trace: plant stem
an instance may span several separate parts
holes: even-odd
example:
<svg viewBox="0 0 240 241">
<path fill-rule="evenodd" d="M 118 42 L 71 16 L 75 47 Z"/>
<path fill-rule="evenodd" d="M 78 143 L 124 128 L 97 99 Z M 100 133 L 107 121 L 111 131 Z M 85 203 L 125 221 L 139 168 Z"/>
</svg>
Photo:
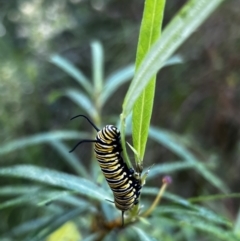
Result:
<svg viewBox="0 0 240 241">
<path fill-rule="evenodd" d="M 167 176 L 163 178 L 163 184 L 159 191 L 157 196 L 152 204 L 148 210 L 141 215 L 142 217 L 146 217 L 150 215 L 159 203 L 167 187 L 171 182 L 171 178 Z"/>
<path fill-rule="evenodd" d="M 126 148 L 125 133 L 125 118 L 126 118 L 123 112 L 120 116 L 120 127 L 121 137 L 121 141 L 123 152 L 124 159 L 128 167 L 128 168 L 132 168 L 132 165 L 128 156 Z"/>
</svg>

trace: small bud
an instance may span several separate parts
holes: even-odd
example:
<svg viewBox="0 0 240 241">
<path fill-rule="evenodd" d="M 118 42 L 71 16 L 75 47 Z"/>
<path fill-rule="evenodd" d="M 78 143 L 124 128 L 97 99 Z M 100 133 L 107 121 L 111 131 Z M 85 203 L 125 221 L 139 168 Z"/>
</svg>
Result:
<svg viewBox="0 0 240 241">
<path fill-rule="evenodd" d="M 171 176 L 164 176 L 162 180 L 162 181 L 164 184 L 168 184 L 168 185 L 172 183 L 172 180 Z"/>
</svg>

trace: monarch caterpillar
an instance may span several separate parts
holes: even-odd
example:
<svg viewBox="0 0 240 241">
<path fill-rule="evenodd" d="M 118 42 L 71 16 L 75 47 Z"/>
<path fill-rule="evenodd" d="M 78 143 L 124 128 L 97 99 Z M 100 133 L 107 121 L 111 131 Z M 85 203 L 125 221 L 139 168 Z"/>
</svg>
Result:
<svg viewBox="0 0 240 241">
<path fill-rule="evenodd" d="M 101 169 L 107 181 L 109 186 L 113 192 L 114 198 L 115 207 L 122 211 L 122 227 L 124 224 L 124 212 L 130 209 L 137 204 L 142 186 L 139 173 L 135 172 L 134 169 L 128 167 L 121 156 L 122 148 L 120 141 L 121 137 L 120 132 L 115 126 L 111 125 L 107 125 L 101 129 L 97 128 L 90 119 L 83 115 L 78 115 L 70 119 L 74 119 L 78 117 L 84 117 L 93 127 L 97 131 L 96 140 L 82 140 L 76 144 L 70 152 L 73 152 L 81 143 L 88 142 L 94 142 L 95 146 L 94 148 L 96 157 L 99 163 Z"/>
</svg>

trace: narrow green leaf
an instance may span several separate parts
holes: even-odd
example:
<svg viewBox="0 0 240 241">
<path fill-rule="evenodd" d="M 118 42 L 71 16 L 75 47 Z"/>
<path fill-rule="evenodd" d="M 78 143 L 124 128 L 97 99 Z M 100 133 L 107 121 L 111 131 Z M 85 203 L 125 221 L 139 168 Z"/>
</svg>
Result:
<svg viewBox="0 0 240 241">
<path fill-rule="evenodd" d="M 177 54 L 171 57 L 165 62 L 163 67 L 165 67 L 178 64 L 183 64 L 185 62 L 184 58 L 180 55 Z"/>
<path fill-rule="evenodd" d="M 177 195 L 167 192 L 165 192 L 163 196 L 163 197 L 172 202 L 179 205 L 180 207 L 184 207 L 184 209 L 180 209 L 187 213 L 188 211 L 193 212 L 195 216 L 201 216 L 206 218 L 211 221 L 213 221 L 217 223 L 226 225 L 228 228 L 232 227 L 232 223 L 228 220 L 224 218 L 210 210 L 201 206 L 190 203 L 189 201 Z M 152 195 L 156 196 L 159 191 L 159 188 L 148 187 L 144 187 L 142 191 L 143 194 Z M 173 207 L 165 208 L 166 207 L 162 205 L 157 208 L 159 212 L 167 212 L 171 210 L 172 214 L 176 213 L 173 211 L 177 207 Z M 192 216 L 192 214 L 189 215 Z M 183 211 L 178 211 L 181 212 Z"/>
<path fill-rule="evenodd" d="M 233 232 L 214 225 L 213 224 L 201 219 L 192 217 L 186 217 L 185 215 L 181 215 L 179 218 L 181 221 L 182 225 L 187 225 L 198 230 L 202 231 L 211 235 L 215 238 L 218 238 L 216 239 L 211 239 L 214 240 L 233 241 L 239 241 L 239 237 L 235 236 Z"/>
<path fill-rule="evenodd" d="M 174 18 L 166 28 L 163 32 L 162 35 L 152 47 L 142 62 L 138 69 L 130 86 L 126 96 L 124 100 L 123 107 L 123 115 L 125 119 L 128 114 L 129 115 L 132 110 L 133 106 L 140 95 L 151 79 L 163 65 L 164 63 L 174 52 L 190 35 L 194 31 L 200 26 L 203 22 L 219 5 L 224 0 L 189 0 L 180 11 Z"/>
<path fill-rule="evenodd" d="M 179 156 L 185 161 L 189 163 L 194 165 L 194 169 L 214 186 L 218 188 L 220 190 L 226 193 L 229 191 L 228 187 L 214 174 L 207 169 L 207 167 L 190 152 L 181 140 L 177 135 L 170 132 L 159 129 L 160 128 L 151 127 L 149 131 L 149 136 Z"/>
<path fill-rule="evenodd" d="M 71 76 L 81 84 L 84 89 L 89 93 L 93 92 L 92 91 L 92 87 L 90 82 L 84 74 L 71 63 L 71 62 L 64 58 L 59 55 L 54 55 L 50 57 L 50 61 L 59 67 Z"/>
<path fill-rule="evenodd" d="M 113 229 L 108 232 L 106 234 L 101 240 L 104 241 L 110 241 L 117 240 L 117 236 L 118 236 L 115 230 Z"/>
<path fill-rule="evenodd" d="M 78 206 L 88 205 L 90 206 L 88 201 L 72 196 L 75 193 L 72 191 L 63 191 L 47 190 L 43 190 L 39 199 L 37 201 L 37 205 L 40 206 L 44 206 L 48 205 L 49 206 L 48 204 L 53 202 L 56 201 L 70 205 L 80 207 Z"/>
<path fill-rule="evenodd" d="M 73 197 L 72 193 L 71 191 L 71 195 L 66 195 L 60 198 L 62 199 L 59 199 L 59 196 L 61 195 L 53 197 L 52 201 L 53 200 L 57 199 L 57 201 L 65 204 L 70 205 L 77 207 L 84 205 L 88 205 L 91 206 L 91 205 L 88 200 L 84 200 L 79 198 L 80 197 L 74 196 Z"/>
<path fill-rule="evenodd" d="M 17 237 L 28 233 L 40 228 L 44 226 L 52 220 L 53 216 L 51 215 L 47 216 L 45 216 L 40 218 L 36 218 L 36 216 L 33 220 L 29 220 L 25 222 L 22 222 L 20 225 L 15 227 L 7 233 L 3 235 L 12 239 L 8 239 L 10 240 L 13 240 L 14 237 L 16 241 L 17 239 Z"/>
<path fill-rule="evenodd" d="M 26 147 L 40 144 L 50 142 L 57 140 L 65 140 L 78 139 L 78 141 L 81 137 L 82 139 L 86 139 L 90 137 L 90 134 L 86 132 L 69 131 L 65 130 L 66 131 L 58 131 L 43 133 L 34 135 L 29 137 L 21 138 L 17 140 L 12 141 L 1 146 L 0 147 L 0 155 L 3 155 L 19 149 L 26 148 Z"/>
<path fill-rule="evenodd" d="M 146 232 L 139 228 L 135 227 L 132 228 L 136 231 L 136 232 L 138 235 L 140 241 L 157 241 L 156 239 L 148 235 Z M 160 241 L 160 239 L 157 240 Z"/>
<path fill-rule="evenodd" d="M 100 97 L 100 102 L 101 100 L 102 105 L 104 105 L 108 99 L 118 88 L 118 87 L 122 85 L 128 81 L 133 77 L 134 73 L 134 68 L 135 68 L 133 64 L 131 64 L 115 72 L 109 76 L 106 80 L 106 82 L 102 93 Z"/>
<path fill-rule="evenodd" d="M 187 210 L 191 210 L 197 213 L 197 215 L 201 216 L 206 216 L 208 219 L 220 224 L 223 224 L 230 228 L 232 227 L 232 223 L 228 220 L 220 215 L 215 213 L 212 211 L 204 207 L 190 203 L 189 201 L 177 195 L 167 192 L 164 193 L 164 198 L 165 198 L 181 206 L 186 208 Z M 154 191 L 153 188 L 152 191 Z M 149 190 L 151 190 L 150 188 Z"/>
<path fill-rule="evenodd" d="M 134 105 L 133 112 L 132 125 L 133 134 L 132 132 L 133 140 L 133 146 L 137 151 L 141 161 L 143 160 L 147 139 L 148 135 L 148 131 L 151 117 L 153 104 L 155 89 L 155 82 L 156 76 L 152 76 L 151 80 L 138 98 Z M 145 3 L 138 44 L 136 62 L 136 70 L 138 69 L 142 61 L 151 47 L 155 41 L 159 38 L 162 24 L 164 10 L 165 4 L 165 0 L 146 0 Z M 135 159 L 138 163 L 138 160 L 135 155 Z"/>
<path fill-rule="evenodd" d="M 104 61 L 104 57 L 102 45 L 97 41 L 95 41 L 91 43 L 92 53 L 92 61 L 93 69 L 92 67 L 93 73 L 93 79 L 95 92 L 93 93 L 96 94 L 98 96 L 102 91 L 103 81 L 103 77 Z M 92 90 L 91 93 L 93 94 Z"/>
<path fill-rule="evenodd" d="M 182 217 L 180 216 L 185 216 L 186 220 L 188 219 L 190 221 L 193 216 L 194 216 L 213 224 L 224 225 L 231 227 L 231 223 L 227 220 L 216 214 L 211 211 L 204 208 L 203 209 L 199 208 L 194 210 L 188 210 L 184 208 L 179 208 L 168 206 L 161 205 L 161 206 L 157 208 L 154 210 L 155 214 L 162 216 L 164 214 L 173 214 L 171 215 Z"/>
<path fill-rule="evenodd" d="M 163 197 L 181 206 L 191 209 L 195 207 L 195 205 L 191 204 L 188 200 L 184 199 L 181 197 L 168 192 L 164 192 Z M 158 194 L 160 188 L 150 187 L 145 186 L 142 191 L 142 194 L 150 195 L 154 195 L 154 196 Z"/>
<path fill-rule="evenodd" d="M 101 102 L 103 106 L 109 98 L 118 88 L 120 86 L 131 80 L 134 75 L 134 72 L 135 68 L 134 64 L 130 64 L 125 67 L 113 73 L 108 77 L 107 78 L 103 89 L 104 89 L 100 97 L 100 102 Z M 179 55 L 174 55 L 165 62 L 163 67 L 166 67 L 172 65 L 180 64 L 184 63 L 184 59 Z"/>
<path fill-rule="evenodd" d="M 73 171 L 74 171 L 81 176 L 87 178 L 89 175 L 85 167 L 81 162 L 82 161 L 78 159 L 74 153 L 69 154 L 69 150 L 72 149 L 68 147 L 63 143 L 60 141 L 56 140 L 49 143 L 62 155 L 64 161 L 71 167 L 72 167 Z"/>
<path fill-rule="evenodd" d="M 39 186 L 35 185 L 31 185 L 27 184 L 28 185 L 21 185 L 15 186 L 17 185 L 11 186 L 5 186 L 1 187 L 0 192 L 0 196 L 14 196 L 18 195 L 22 197 L 20 197 L 21 199 L 24 195 L 30 195 L 35 196 L 35 192 L 38 196 L 40 190 L 41 192 L 41 197 L 40 195 L 38 200 L 37 198 L 35 203 L 38 203 L 38 205 L 43 205 L 51 201 L 58 199 L 58 201 L 77 206 L 84 204 L 86 204 L 86 201 L 84 201 L 78 197 L 77 198 L 71 195 L 75 192 L 71 191 L 62 191 L 51 189 L 46 189 L 39 185 Z M 28 199 L 28 197 L 26 196 L 24 202 L 30 201 L 33 199 Z M 3 204 L 1 202 L 0 206 Z M 12 201 L 13 199 L 9 200 Z"/>
<path fill-rule="evenodd" d="M 126 163 L 128 167 L 128 168 L 132 168 L 132 164 L 127 153 L 126 144 L 125 136 L 126 130 L 126 117 L 122 114 L 124 113 L 120 114 L 120 128 L 121 138 L 121 142 L 123 153 L 123 158 Z"/>
<path fill-rule="evenodd" d="M 11 186 L 1 186 L 0 192 L 0 196 L 15 196 L 21 194 L 23 194 L 29 192 L 35 192 L 41 188 L 40 186 L 34 185 L 30 185 L 28 184 L 27 186 L 21 185 L 22 186 L 17 185 Z"/>
<path fill-rule="evenodd" d="M 234 228 L 234 232 L 239 238 L 240 240 L 240 208 L 239 208 L 235 223 Z"/>
<path fill-rule="evenodd" d="M 28 203 L 34 204 L 40 206 L 42 206 L 52 201 L 63 197 L 67 195 L 71 195 L 69 191 L 62 191 L 44 190 L 40 188 L 39 189 L 35 191 L 30 191 L 25 193 L 25 194 L 15 198 L 13 198 L 4 202 L 0 203 L 0 210 L 9 207 L 16 207 L 16 206 Z"/>
<path fill-rule="evenodd" d="M 88 113 L 89 116 L 93 119 L 95 119 L 98 115 L 97 110 L 96 110 L 94 105 L 89 98 L 85 94 L 80 91 L 73 89 L 68 89 L 65 91 L 65 95 L 67 96 L 79 106 Z"/>
<path fill-rule="evenodd" d="M 137 151 L 133 148 L 135 147 L 131 146 L 127 141 L 127 143 L 129 147 L 132 151 L 137 157 L 138 161 L 139 159 L 139 157 Z"/>
<path fill-rule="evenodd" d="M 231 225 L 228 223 L 225 223 L 223 219 L 217 215 L 213 216 L 209 216 L 209 214 L 199 213 L 186 210 L 183 209 L 167 207 L 161 206 L 155 210 L 158 214 L 159 216 L 163 216 L 164 212 L 168 217 L 172 214 L 175 219 L 176 219 L 176 223 L 178 222 L 179 227 L 185 227 L 187 226 L 201 231 L 207 233 L 209 238 L 213 238 L 209 240 L 217 240 L 234 241 L 238 241 L 237 237 L 235 236 L 231 230 Z M 223 223 L 225 225 L 227 224 L 227 227 L 222 227 Z M 212 237 L 216 238 L 218 239 L 212 239 L 214 238 Z"/>
<path fill-rule="evenodd" d="M 180 161 L 178 162 L 168 163 L 155 165 L 150 169 L 147 180 L 150 179 L 154 178 L 155 177 L 160 175 L 158 174 L 169 174 L 169 173 L 178 171 L 183 170 L 189 169 L 194 167 L 194 164 L 190 163 L 182 162 L 184 161 Z"/>
<path fill-rule="evenodd" d="M 99 240 L 100 233 L 99 235 L 99 233 L 95 233 L 93 234 L 92 234 L 82 239 L 81 241 L 95 241 Z"/>
<path fill-rule="evenodd" d="M 224 199 L 240 198 L 240 193 L 232 193 L 228 194 L 219 194 L 203 196 L 199 196 L 187 199 L 192 203 L 201 202 L 214 201 Z"/>
<path fill-rule="evenodd" d="M 108 194 L 100 187 L 93 183 L 88 180 L 71 175 L 44 168 L 28 165 L 15 165 L 17 166 L 8 167 L 0 169 L 0 176 L 23 178 L 44 183 L 50 185 L 56 186 L 67 189 L 67 190 L 76 191 L 76 192 L 98 200 L 104 201 L 107 199 L 111 199 Z"/>
<path fill-rule="evenodd" d="M 24 195 L 19 197 L 13 198 L 10 200 L 4 201 L 6 202 L 1 202 L 0 206 L 0 210 L 3 209 L 10 207 L 14 207 L 19 206 L 23 204 L 29 203 L 34 204 L 36 204 L 38 199 L 39 199 L 39 195 L 38 197 L 35 192 L 35 196 L 32 196 L 32 194 Z"/>
</svg>

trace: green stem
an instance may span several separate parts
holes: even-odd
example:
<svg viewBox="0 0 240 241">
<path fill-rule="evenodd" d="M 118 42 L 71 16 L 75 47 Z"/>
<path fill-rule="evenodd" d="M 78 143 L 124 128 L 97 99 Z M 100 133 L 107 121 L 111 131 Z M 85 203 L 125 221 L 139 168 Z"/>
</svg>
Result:
<svg viewBox="0 0 240 241">
<path fill-rule="evenodd" d="M 120 116 L 120 127 L 121 137 L 121 141 L 123 152 L 124 159 L 126 163 L 129 168 L 132 168 L 132 165 L 128 156 L 126 148 L 125 133 L 125 120 L 126 118 L 123 112 Z"/>
<path fill-rule="evenodd" d="M 157 196 L 152 204 L 148 210 L 144 212 L 141 216 L 144 217 L 146 217 L 150 215 L 159 203 L 168 185 L 167 183 L 164 183 L 159 191 L 158 195 Z"/>
<path fill-rule="evenodd" d="M 160 189 L 157 196 L 152 204 L 149 208 L 149 209 L 144 212 L 141 216 L 143 217 L 147 217 L 148 216 L 152 213 L 159 203 L 160 202 L 163 195 L 165 191 L 168 186 L 172 181 L 171 177 L 169 176 L 164 176 L 162 180 L 163 184 Z"/>
</svg>

